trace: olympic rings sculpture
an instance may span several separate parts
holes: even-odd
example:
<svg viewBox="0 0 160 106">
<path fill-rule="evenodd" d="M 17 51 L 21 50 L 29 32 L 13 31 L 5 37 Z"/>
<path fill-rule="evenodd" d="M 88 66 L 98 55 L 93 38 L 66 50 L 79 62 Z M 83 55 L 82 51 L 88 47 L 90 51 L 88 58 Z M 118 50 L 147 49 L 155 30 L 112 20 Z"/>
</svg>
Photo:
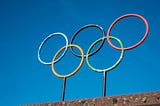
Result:
<svg viewBox="0 0 160 106">
<path fill-rule="evenodd" d="M 106 35 L 104 30 L 101 26 L 94 24 L 89 24 L 82 27 L 75 32 L 72 37 L 70 43 L 68 43 L 68 39 L 66 35 L 60 32 L 53 33 L 48 36 L 43 40 L 38 49 L 38 60 L 43 64 L 47 65 L 51 65 L 53 74 L 58 77 L 60 78 L 64 78 L 65 79 L 72 76 L 78 72 L 82 65 L 84 61 L 84 57 L 86 60 L 87 64 L 90 69 L 96 72 L 102 72 L 104 73 L 109 71 L 113 69 L 118 66 L 119 63 L 121 62 L 124 55 L 124 53 L 126 50 L 130 50 L 135 48 L 144 42 L 145 39 L 147 38 L 149 30 L 149 26 L 147 21 L 143 16 L 136 14 L 126 14 L 124 15 L 119 17 L 114 21 L 113 22 L 110 26 Z M 111 31 L 116 23 L 122 19 L 126 18 L 129 17 L 135 17 L 141 19 L 145 24 L 145 26 L 146 30 L 144 35 L 142 39 L 137 43 L 136 44 L 129 47 L 124 47 L 122 42 L 121 41 L 121 40 L 114 36 L 111 36 Z M 95 68 L 91 65 L 89 61 L 89 57 L 93 55 L 99 51 L 102 47 L 105 41 L 106 40 L 111 47 L 117 50 L 121 50 L 121 53 L 119 59 L 116 61 L 117 62 L 110 67 L 105 69 L 99 69 Z M 90 28 L 92 27 L 96 28 L 101 31 L 102 35 L 102 37 L 101 37 L 91 44 L 91 45 L 88 50 L 86 54 L 85 55 L 81 47 L 77 45 L 73 44 L 73 42 L 76 37 L 79 33 L 85 29 Z M 66 53 L 68 49 L 69 47 L 71 51 L 73 55 L 74 55 L 81 58 L 80 64 L 79 65 L 74 71 L 69 74 L 65 75 L 60 75 L 60 74 L 56 72 L 54 65 L 57 62 L 61 59 L 63 58 L 63 57 Z M 56 54 L 54 56 L 51 62 L 45 62 L 45 61 L 41 59 L 41 54 L 40 56 L 41 50 L 43 46 L 51 37 L 56 36 L 56 35 L 60 35 L 65 38 L 66 43 L 65 41 L 65 46 L 64 46 L 58 50 Z M 96 44 L 100 42 L 101 40 L 101 44 L 100 45 L 95 51 L 91 52 L 91 50 Z M 121 47 L 118 47 L 111 43 L 110 39 L 112 39 L 118 42 L 120 46 Z M 73 47 L 78 49 L 79 50 L 81 54 L 77 54 L 73 49 Z M 62 52 L 61 55 L 58 59 L 57 57 L 63 50 L 63 54 Z M 64 100 L 64 95 L 62 97 L 63 99 L 61 100 Z"/>
<path fill-rule="evenodd" d="M 38 60 L 43 64 L 48 65 L 52 65 L 52 70 L 54 74 L 58 77 L 62 78 L 67 77 L 69 77 L 75 74 L 75 72 L 77 72 L 82 65 L 84 59 L 83 58 L 86 58 L 87 65 L 94 71 L 98 72 L 102 72 L 111 70 L 117 66 L 120 62 L 122 59 L 124 54 L 124 50 L 129 50 L 133 49 L 143 43 L 143 41 L 147 38 L 149 30 L 149 26 L 147 20 L 143 17 L 141 15 L 135 14 L 128 14 L 121 16 L 114 21 L 110 26 L 108 30 L 107 35 L 106 35 L 104 30 L 101 26 L 94 24 L 89 24 L 84 26 L 75 32 L 71 39 L 70 44 L 68 44 L 68 39 L 66 35 L 60 32 L 58 32 L 51 34 L 44 39 L 40 45 L 38 51 Z M 136 44 L 132 46 L 128 47 L 123 47 L 123 45 L 121 41 L 117 38 L 112 36 L 110 38 L 110 33 L 114 25 L 120 20 L 128 17 L 135 17 L 139 18 L 144 22 L 146 27 L 146 31 L 143 38 Z M 114 49 L 121 50 L 121 55 L 118 61 L 112 66 L 107 69 L 102 70 L 94 68 L 91 65 L 88 58 L 96 53 L 100 50 L 104 43 L 104 42 L 106 38 L 110 46 L 114 48 Z M 59 75 L 54 69 L 54 64 L 60 60 L 61 59 L 62 59 L 66 52 L 69 46 L 70 48 L 70 49 L 75 56 L 80 57 L 82 58 L 81 64 L 80 65 L 76 71 L 73 71 L 74 73 L 67 75 Z M 94 27 L 100 30 L 101 31 L 103 36 L 93 43 L 89 48 L 86 55 L 85 53 L 84 55 L 82 48 L 77 45 L 73 45 L 73 42 L 76 36 L 83 30 L 90 27 Z M 64 37 L 66 42 L 66 45 L 57 52 L 52 61 L 53 62 L 46 62 L 42 60 L 40 56 L 41 50 L 43 46 L 51 37 L 56 36 L 56 35 L 60 35 Z M 100 42 L 101 41 L 102 41 L 101 44 L 94 52 L 90 53 L 91 50 L 96 43 Z M 114 39 L 115 40 L 119 43 L 121 47 L 117 47 L 111 43 L 110 39 Z M 78 48 L 81 52 L 81 55 L 75 53 L 73 49 L 73 47 L 74 47 Z M 60 57 L 56 59 L 57 55 L 64 49 L 65 49 Z"/>
</svg>

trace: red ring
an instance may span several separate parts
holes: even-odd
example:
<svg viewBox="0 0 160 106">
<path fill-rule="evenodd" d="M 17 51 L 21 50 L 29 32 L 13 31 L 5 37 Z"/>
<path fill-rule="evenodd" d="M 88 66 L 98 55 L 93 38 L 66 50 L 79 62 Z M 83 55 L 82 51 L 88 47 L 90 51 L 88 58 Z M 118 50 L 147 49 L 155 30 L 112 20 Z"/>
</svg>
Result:
<svg viewBox="0 0 160 106">
<path fill-rule="evenodd" d="M 143 17 L 141 15 L 135 14 L 128 14 L 124 15 L 116 19 L 110 26 L 107 33 L 107 40 L 110 46 L 118 50 L 123 50 L 121 49 L 125 50 L 129 50 L 134 48 L 138 46 L 145 40 L 148 35 L 149 30 L 149 26 L 147 20 Z M 109 37 L 110 35 L 111 30 L 116 23 L 120 20 L 124 18 L 126 18 L 127 17 L 137 17 L 143 20 L 146 26 L 146 31 L 143 38 L 137 43 L 134 45 L 129 47 L 123 48 L 116 47 L 116 46 L 112 44 Z"/>
</svg>

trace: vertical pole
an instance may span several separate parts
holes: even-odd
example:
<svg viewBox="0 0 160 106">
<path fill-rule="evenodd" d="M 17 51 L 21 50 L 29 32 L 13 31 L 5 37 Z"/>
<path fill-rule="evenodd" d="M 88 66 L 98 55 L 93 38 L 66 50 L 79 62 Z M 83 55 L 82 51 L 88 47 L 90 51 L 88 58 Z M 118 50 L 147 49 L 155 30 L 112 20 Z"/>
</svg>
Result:
<svg viewBox="0 0 160 106">
<path fill-rule="evenodd" d="M 63 82 L 62 91 L 62 101 L 64 101 L 65 95 L 66 82 L 66 78 L 67 77 L 63 78 Z"/>
<path fill-rule="evenodd" d="M 106 78 L 107 72 L 103 72 L 103 91 L 102 94 L 104 98 L 106 95 Z"/>
</svg>

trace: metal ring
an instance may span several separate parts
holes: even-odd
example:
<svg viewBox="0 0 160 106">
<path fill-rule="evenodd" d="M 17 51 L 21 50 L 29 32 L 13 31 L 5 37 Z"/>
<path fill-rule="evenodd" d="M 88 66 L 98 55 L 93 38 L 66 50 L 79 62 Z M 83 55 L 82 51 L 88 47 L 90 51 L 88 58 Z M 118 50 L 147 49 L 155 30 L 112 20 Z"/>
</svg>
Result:
<svg viewBox="0 0 160 106">
<path fill-rule="evenodd" d="M 95 68 L 89 63 L 89 59 L 87 55 L 86 58 L 87 65 L 94 71 L 99 72 L 105 72 L 109 71 L 113 69 L 117 66 L 118 66 L 118 65 L 121 61 L 123 57 L 124 53 L 124 49 L 122 49 L 121 52 L 121 54 L 119 58 L 115 64 L 108 68 L 104 69 L 99 69 Z M 87 54 L 89 54 L 91 50 L 96 44 L 104 39 L 108 39 L 105 37 L 104 38 L 100 38 L 93 43 L 89 48 L 87 52 Z M 123 48 L 123 44 L 122 43 L 118 38 L 111 36 L 109 36 L 110 38 L 115 40 L 120 44 L 121 48 Z"/>
<path fill-rule="evenodd" d="M 53 60 L 51 61 L 54 61 L 58 55 L 59 55 L 61 51 L 65 49 L 67 46 L 67 48 L 70 47 L 74 47 L 80 50 L 82 56 L 80 57 L 82 58 L 80 63 L 78 67 L 71 73 L 66 75 L 61 75 L 56 72 L 54 66 L 54 62 L 52 62 L 52 66 L 52 71 L 55 75 L 56 76 L 60 78 L 65 78 L 70 77 L 77 73 L 81 67 L 84 61 L 84 53 L 80 46 L 72 44 L 68 45 L 63 47 L 59 50 L 58 51 L 53 58 Z"/>
<path fill-rule="evenodd" d="M 48 65 L 52 65 L 50 64 L 55 63 L 59 61 L 65 54 L 67 50 L 68 40 L 67 36 L 64 34 L 60 32 L 55 32 L 57 33 L 53 33 L 46 37 L 42 42 L 39 47 L 38 52 L 38 60 L 43 64 Z M 46 42 L 48 40 L 52 37 L 56 35 L 61 35 L 65 38 L 66 42 L 66 47 L 61 56 L 55 60 L 51 62 L 46 62 L 41 59 L 40 55 L 41 49 Z"/>
<path fill-rule="evenodd" d="M 105 34 L 105 33 L 102 27 L 98 25 L 94 24 L 90 24 L 86 25 L 82 27 L 74 33 L 71 39 L 70 45 L 71 43 L 72 45 L 73 41 L 78 34 L 79 33 L 83 30 L 90 27 L 94 27 L 99 29 L 99 31 L 100 29 L 104 38 Z M 99 47 L 93 52 L 89 54 L 88 55 L 88 56 L 92 56 L 93 55 L 100 50 L 104 43 L 104 40 L 103 40 Z M 70 47 L 71 51 L 75 56 L 80 57 L 82 56 L 76 53 L 75 52 L 72 47 Z M 86 57 L 86 55 L 83 56 Z"/>
<path fill-rule="evenodd" d="M 118 50 L 123 50 L 121 49 L 128 50 L 132 49 L 138 46 L 145 40 L 147 36 L 149 31 L 149 27 L 148 23 L 146 19 L 140 15 L 136 14 L 127 14 L 125 15 L 124 15 L 116 19 L 110 26 L 107 33 L 107 36 L 111 36 L 110 35 L 110 33 L 114 25 L 120 20 L 127 17 L 137 17 L 141 19 L 143 22 L 144 20 L 144 22 L 146 26 L 146 31 L 143 38 L 137 43 L 135 45 L 125 48 L 121 48 L 117 47 L 111 43 L 110 39 L 109 38 L 109 37 L 107 39 L 108 42 L 110 46 Z"/>
</svg>

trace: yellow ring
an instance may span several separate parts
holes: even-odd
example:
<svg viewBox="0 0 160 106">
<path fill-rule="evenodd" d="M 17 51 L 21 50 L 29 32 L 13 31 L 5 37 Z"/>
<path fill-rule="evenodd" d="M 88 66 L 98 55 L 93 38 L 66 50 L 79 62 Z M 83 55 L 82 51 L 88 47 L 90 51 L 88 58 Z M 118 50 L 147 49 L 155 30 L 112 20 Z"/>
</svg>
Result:
<svg viewBox="0 0 160 106">
<path fill-rule="evenodd" d="M 60 78 L 65 78 L 70 77 L 77 73 L 81 67 L 84 61 L 84 53 L 81 47 L 77 45 L 71 44 L 69 45 L 68 46 L 67 44 L 67 48 L 70 47 L 74 47 L 78 49 L 81 53 L 81 57 L 82 57 L 81 61 L 79 65 L 72 73 L 65 75 L 61 75 L 56 72 L 54 66 L 54 62 L 53 61 L 55 61 L 57 57 L 60 53 L 60 52 L 66 48 L 66 47 L 66 46 L 62 47 L 61 50 L 60 48 L 53 58 L 52 62 L 52 66 L 51 64 L 52 68 L 52 73 L 53 71 L 54 75 Z"/>
</svg>

